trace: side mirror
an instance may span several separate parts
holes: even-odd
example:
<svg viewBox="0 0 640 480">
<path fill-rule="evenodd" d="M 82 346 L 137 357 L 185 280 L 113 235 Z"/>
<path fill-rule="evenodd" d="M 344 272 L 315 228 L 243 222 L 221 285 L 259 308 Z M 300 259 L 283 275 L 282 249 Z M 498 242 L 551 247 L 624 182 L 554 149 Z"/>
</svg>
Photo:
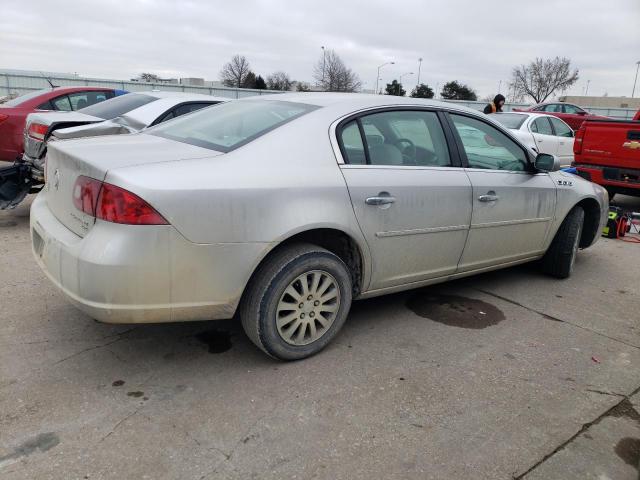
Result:
<svg viewBox="0 0 640 480">
<path fill-rule="evenodd" d="M 579 115 L 583 115 L 583 116 L 588 114 L 588 112 L 584 111 L 578 111 L 577 114 Z"/>
<path fill-rule="evenodd" d="M 536 157 L 534 165 L 537 170 L 545 172 L 549 172 L 556 171 L 560 169 L 560 161 L 554 155 L 539 153 Z"/>
</svg>

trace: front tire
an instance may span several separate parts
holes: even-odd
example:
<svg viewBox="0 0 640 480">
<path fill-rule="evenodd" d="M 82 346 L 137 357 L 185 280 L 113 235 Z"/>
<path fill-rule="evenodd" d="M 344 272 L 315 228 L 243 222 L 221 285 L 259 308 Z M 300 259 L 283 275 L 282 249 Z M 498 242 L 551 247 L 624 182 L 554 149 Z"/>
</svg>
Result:
<svg viewBox="0 0 640 480">
<path fill-rule="evenodd" d="M 569 277 L 572 273 L 580 241 L 584 220 L 584 211 L 581 207 L 577 206 L 571 210 L 562 223 L 548 250 L 542 260 L 542 267 L 544 272 L 554 277 L 563 279 Z"/>
<path fill-rule="evenodd" d="M 318 353 L 334 338 L 346 320 L 352 302 L 352 283 L 348 268 L 339 257 L 325 249 L 311 244 L 294 244 L 275 253 L 260 267 L 248 285 L 240 310 L 240 316 L 244 330 L 253 343 L 272 357 L 283 360 L 298 360 Z"/>
</svg>

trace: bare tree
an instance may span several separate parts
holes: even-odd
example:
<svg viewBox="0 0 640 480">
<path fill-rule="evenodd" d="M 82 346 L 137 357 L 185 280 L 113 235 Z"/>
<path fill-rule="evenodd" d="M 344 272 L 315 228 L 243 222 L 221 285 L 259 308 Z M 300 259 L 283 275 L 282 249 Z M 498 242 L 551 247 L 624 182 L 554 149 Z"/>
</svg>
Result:
<svg viewBox="0 0 640 480">
<path fill-rule="evenodd" d="M 138 77 L 139 80 L 145 82 L 155 82 L 159 81 L 159 76 L 155 74 L 143 72 Z"/>
<path fill-rule="evenodd" d="M 230 62 L 226 63 L 220 73 L 220 77 L 224 85 L 228 87 L 234 87 L 239 88 L 243 86 L 246 82 L 247 77 L 251 70 L 248 60 L 244 56 L 238 55 L 232 57 Z"/>
<path fill-rule="evenodd" d="M 308 92 L 312 89 L 310 89 L 310 85 L 307 82 L 299 81 L 297 82 L 296 83 L 296 91 L 299 92 Z"/>
<path fill-rule="evenodd" d="M 512 78 L 510 85 L 514 92 L 514 97 L 530 96 L 537 104 L 543 102 L 552 95 L 555 91 L 564 91 L 576 83 L 579 77 L 578 73 L 578 69 L 571 71 L 571 63 L 570 59 L 563 57 L 556 57 L 553 59 L 547 59 L 537 58 L 528 65 L 522 65 L 513 69 Z"/>
<path fill-rule="evenodd" d="M 314 78 L 323 90 L 337 92 L 353 92 L 359 90 L 361 86 L 361 82 L 357 74 L 347 67 L 339 56 L 332 50 L 326 50 L 314 68 Z"/>
<path fill-rule="evenodd" d="M 288 74 L 282 71 L 277 71 L 267 77 L 267 88 L 271 90 L 279 90 L 286 91 L 290 90 L 293 83 L 291 79 Z"/>
</svg>

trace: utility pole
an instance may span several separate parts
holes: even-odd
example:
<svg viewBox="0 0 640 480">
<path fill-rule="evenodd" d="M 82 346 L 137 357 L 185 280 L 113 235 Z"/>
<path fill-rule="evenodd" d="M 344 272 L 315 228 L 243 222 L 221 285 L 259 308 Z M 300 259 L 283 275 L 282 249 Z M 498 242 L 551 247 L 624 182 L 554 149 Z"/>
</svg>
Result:
<svg viewBox="0 0 640 480">
<path fill-rule="evenodd" d="M 633 89 L 632 94 L 632 98 L 634 98 L 635 91 L 638 75 L 638 71 L 640 68 L 640 61 L 639 61 L 637 62 L 636 63 L 637 67 L 635 77 Z"/>
<path fill-rule="evenodd" d="M 423 59 L 424 58 L 419 58 L 418 60 L 419 64 L 417 80 L 416 86 L 419 86 L 420 84 L 421 65 Z"/>
<path fill-rule="evenodd" d="M 591 80 L 587 80 L 585 91 L 585 96 L 588 96 L 588 92 L 590 81 Z"/>
<path fill-rule="evenodd" d="M 498 92 L 496 93 L 500 94 L 501 90 L 502 79 L 501 81 L 500 79 L 498 87 Z"/>
</svg>

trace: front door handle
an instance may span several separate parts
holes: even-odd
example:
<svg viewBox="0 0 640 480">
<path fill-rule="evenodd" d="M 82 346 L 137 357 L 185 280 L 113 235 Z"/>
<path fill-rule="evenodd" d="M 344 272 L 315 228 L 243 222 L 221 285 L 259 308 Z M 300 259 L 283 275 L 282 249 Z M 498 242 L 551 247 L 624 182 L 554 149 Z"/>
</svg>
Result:
<svg viewBox="0 0 640 480">
<path fill-rule="evenodd" d="M 493 191 L 489 191 L 484 195 L 480 195 L 478 198 L 479 201 L 484 202 L 491 202 L 499 200 L 499 196 Z"/>
<path fill-rule="evenodd" d="M 366 198 L 365 203 L 368 205 L 372 205 L 376 206 L 392 204 L 396 201 L 395 197 L 379 194 L 379 196 L 370 197 Z"/>
</svg>

